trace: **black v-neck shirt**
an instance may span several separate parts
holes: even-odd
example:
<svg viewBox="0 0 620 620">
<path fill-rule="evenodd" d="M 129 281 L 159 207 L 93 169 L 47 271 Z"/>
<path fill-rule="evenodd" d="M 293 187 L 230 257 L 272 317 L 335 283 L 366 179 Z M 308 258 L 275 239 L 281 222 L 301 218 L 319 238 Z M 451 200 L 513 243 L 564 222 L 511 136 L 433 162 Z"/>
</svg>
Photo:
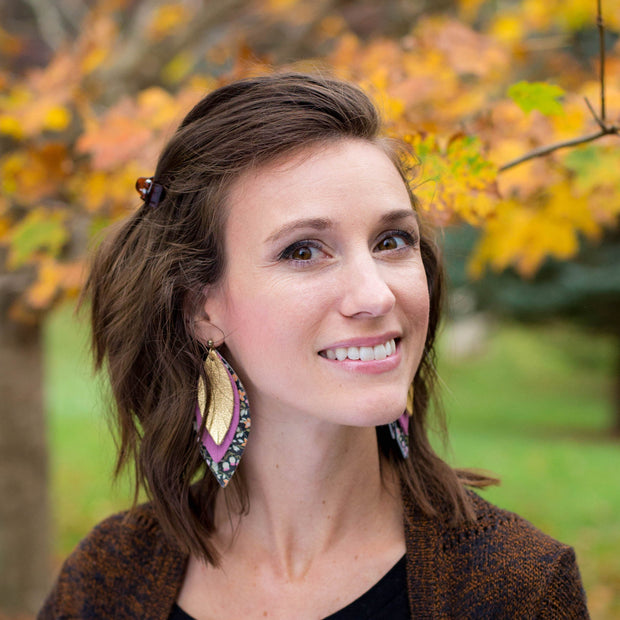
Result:
<svg viewBox="0 0 620 620">
<path fill-rule="evenodd" d="M 407 592 L 405 555 L 376 584 L 354 601 L 345 607 L 324 619 L 325 620 L 410 620 Z M 168 620 L 195 620 L 184 611 L 175 603 Z"/>
</svg>

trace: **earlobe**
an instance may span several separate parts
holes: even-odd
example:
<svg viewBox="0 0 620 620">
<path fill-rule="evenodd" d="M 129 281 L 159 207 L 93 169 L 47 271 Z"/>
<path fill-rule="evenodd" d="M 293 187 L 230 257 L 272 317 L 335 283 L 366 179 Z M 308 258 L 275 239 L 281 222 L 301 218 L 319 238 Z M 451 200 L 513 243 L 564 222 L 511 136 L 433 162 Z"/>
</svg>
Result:
<svg viewBox="0 0 620 620">
<path fill-rule="evenodd" d="M 219 309 L 219 300 L 217 297 L 217 292 L 211 289 L 203 291 L 203 301 L 194 319 L 194 331 L 197 339 L 205 345 L 210 341 L 214 342 L 218 347 L 225 339 L 224 327 L 220 326 L 222 315 Z"/>
<path fill-rule="evenodd" d="M 210 340 L 218 346 L 224 341 L 225 337 L 223 330 L 212 322 L 211 321 L 209 315 L 203 312 L 203 315 L 196 318 L 194 322 L 194 331 L 197 339 L 206 346 Z"/>
</svg>

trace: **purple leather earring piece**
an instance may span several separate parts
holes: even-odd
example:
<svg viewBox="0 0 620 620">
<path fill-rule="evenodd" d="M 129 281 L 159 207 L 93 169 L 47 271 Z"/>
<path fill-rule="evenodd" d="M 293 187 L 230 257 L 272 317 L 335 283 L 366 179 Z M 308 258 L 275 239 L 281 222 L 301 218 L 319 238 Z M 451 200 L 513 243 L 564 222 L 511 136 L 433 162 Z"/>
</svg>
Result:
<svg viewBox="0 0 620 620">
<path fill-rule="evenodd" d="M 219 373 L 217 378 L 210 375 L 211 384 L 211 398 L 218 398 L 218 391 L 226 391 L 229 386 L 217 386 L 216 382 L 222 377 L 230 382 L 230 387 L 232 391 L 232 416 L 227 430 L 220 443 L 216 442 L 205 427 L 200 440 L 200 453 L 220 485 L 224 488 L 232 477 L 239 463 L 247 442 L 251 424 L 248 399 L 244 388 L 239 378 L 227 361 L 214 349 L 209 352 L 209 355 L 215 355 L 216 363 L 221 363 L 226 373 Z M 196 405 L 196 427 L 197 433 L 202 425 L 203 415 L 207 415 L 207 412 L 201 411 L 201 406 Z"/>
</svg>

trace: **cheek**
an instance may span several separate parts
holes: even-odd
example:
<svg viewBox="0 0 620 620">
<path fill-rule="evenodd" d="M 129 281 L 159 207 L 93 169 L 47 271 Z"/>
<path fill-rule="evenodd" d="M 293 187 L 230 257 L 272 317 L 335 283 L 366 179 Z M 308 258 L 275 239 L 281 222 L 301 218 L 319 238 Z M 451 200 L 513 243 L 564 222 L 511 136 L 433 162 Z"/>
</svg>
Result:
<svg viewBox="0 0 620 620">
<path fill-rule="evenodd" d="M 299 281 L 293 278 L 282 278 L 277 282 L 249 282 L 243 293 L 229 296 L 226 312 L 226 322 L 229 335 L 228 341 L 230 350 L 244 360 L 255 362 L 258 357 L 272 355 L 283 356 L 292 348 L 299 350 L 299 342 L 311 343 L 312 336 L 324 316 L 329 302 L 326 287 L 300 286 Z"/>
<path fill-rule="evenodd" d="M 430 302 L 426 278 L 425 275 L 420 275 L 416 279 L 404 294 L 402 298 L 404 311 L 421 339 L 424 343 L 428 327 L 430 308 Z"/>
</svg>

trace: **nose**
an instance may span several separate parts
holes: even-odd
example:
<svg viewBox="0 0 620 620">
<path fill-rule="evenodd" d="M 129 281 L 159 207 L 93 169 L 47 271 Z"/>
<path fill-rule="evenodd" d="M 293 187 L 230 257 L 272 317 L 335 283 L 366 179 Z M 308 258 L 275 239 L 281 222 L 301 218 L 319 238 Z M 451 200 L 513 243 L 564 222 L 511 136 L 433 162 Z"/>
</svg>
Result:
<svg viewBox="0 0 620 620">
<path fill-rule="evenodd" d="M 358 257 L 350 262 L 342 271 L 341 295 L 341 313 L 348 317 L 377 317 L 387 315 L 395 306 L 395 296 L 387 282 L 381 268 L 382 267 L 369 255 L 364 257 Z"/>
</svg>

